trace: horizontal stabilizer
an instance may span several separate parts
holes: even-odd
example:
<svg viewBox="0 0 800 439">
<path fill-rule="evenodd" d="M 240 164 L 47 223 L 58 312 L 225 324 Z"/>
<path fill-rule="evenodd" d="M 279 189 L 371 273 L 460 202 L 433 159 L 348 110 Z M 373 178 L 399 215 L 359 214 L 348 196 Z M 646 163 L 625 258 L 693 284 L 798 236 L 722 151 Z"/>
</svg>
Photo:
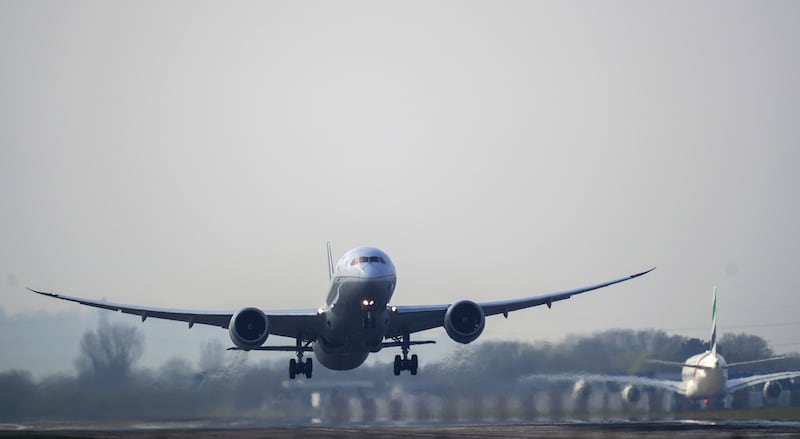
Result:
<svg viewBox="0 0 800 439">
<path fill-rule="evenodd" d="M 382 348 L 397 347 L 402 347 L 404 343 L 400 342 L 385 342 L 381 344 Z M 436 342 L 437 341 L 430 340 L 428 341 L 412 341 L 408 342 L 408 345 L 414 345 L 435 344 Z"/>
<path fill-rule="evenodd" d="M 261 346 L 250 349 L 245 349 L 234 347 L 226 348 L 230 351 L 246 351 L 250 350 L 257 351 L 276 351 L 297 352 L 297 346 Z M 381 344 L 381 348 L 400 347 L 404 344 L 401 342 L 385 342 Z M 431 341 L 410 341 L 408 345 L 414 345 L 435 344 L 435 341 L 429 340 Z M 304 346 L 300 349 L 304 352 L 312 352 L 312 347 L 308 346 Z"/>
<path fill-rule="evenodd" d="M 652 359 L 648 359 L 644 361 L 652 364 L 657 364 L 678 367 L 687 367 L 699 369 L 711 369 L 710 367 L 690 364 L 679 362 L 660 360 Z"/>
<path fill-rule="evenodd" d="M 243 349 L 236 347 L 231 347 L 226 350 L 233 351 L 246 351 L 250 350 L 257 351 L 275 351 L 298 352 L 298 346 L 261 346 L 256 348 L 248 349 Z M 299 349 L 305 352 L 311 352 L 312 348 L 309 346 L 304 346 Z"/>
<path fill-rule="evenodd" d="M 728 364 L 723 367 L 727 368 L 744 365 L 748 365 L 766 362 L 784 359 L 788 357 L 785 356 L 777 356 L 779 357 L 774 357 L 762 359 L 748 361 L 732 363 Z"/>
</svg>

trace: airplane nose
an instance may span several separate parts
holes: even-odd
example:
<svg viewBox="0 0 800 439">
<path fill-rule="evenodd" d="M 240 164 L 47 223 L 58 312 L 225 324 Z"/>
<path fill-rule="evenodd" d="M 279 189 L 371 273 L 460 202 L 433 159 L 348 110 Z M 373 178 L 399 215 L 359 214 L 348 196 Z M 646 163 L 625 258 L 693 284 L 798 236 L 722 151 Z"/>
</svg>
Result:
<svg viewBox="0 0 800 439">
<path fill-rule="evenodd" d="M 363 277 L 368 278 L 372 278 L 381 276 L 383 272 L 382 268 L 378 264 L 368 263 L 362 267 L 362 273 Z"/>
</svg>

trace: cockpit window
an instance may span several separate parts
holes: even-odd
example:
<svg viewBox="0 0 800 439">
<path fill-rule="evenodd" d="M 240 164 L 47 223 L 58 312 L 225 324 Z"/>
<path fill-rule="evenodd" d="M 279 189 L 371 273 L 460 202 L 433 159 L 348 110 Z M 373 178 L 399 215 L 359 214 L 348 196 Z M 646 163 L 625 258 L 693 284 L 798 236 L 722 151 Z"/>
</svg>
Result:
<svg viewBox="0 0 800 439">
<path fill-rule="evenodd" d="M 362 256 L 353 258 L 349 265 L 353 266 L 361 263 L 376 263 L 387 264 L 386 260 L 382 257 L 376 256 Z"/>
</svg>

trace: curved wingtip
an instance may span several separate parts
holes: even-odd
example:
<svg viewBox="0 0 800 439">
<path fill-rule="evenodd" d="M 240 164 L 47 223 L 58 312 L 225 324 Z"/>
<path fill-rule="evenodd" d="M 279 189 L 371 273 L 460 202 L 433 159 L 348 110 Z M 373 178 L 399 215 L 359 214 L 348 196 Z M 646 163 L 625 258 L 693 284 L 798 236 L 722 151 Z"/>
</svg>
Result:
<svg viewBox="0 0 800 439">
<path fill-rule="evenodd" d="M 652 267 L 651 269 L 635 274 L 631 275 L 630 278 L 634 278 L 642 276 L 656 269 L 656 267 Z"/>
<path fill-rule="evenodd" d="M 26 289 L 34 293 L 46 296 L 55 297 L 59 296 L 58 295 L 53 293 L 44 292 L 33 289 L 29 287 L 26 287 Z"/>
</svg>

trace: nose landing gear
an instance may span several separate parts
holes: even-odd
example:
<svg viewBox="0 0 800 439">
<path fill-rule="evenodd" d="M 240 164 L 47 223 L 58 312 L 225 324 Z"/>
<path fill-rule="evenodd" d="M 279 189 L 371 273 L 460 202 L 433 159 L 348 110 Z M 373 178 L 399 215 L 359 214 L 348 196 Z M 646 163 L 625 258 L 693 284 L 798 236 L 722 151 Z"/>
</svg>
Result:
<svg viewBox="0 0 800 439">
<path fill-rule="evenodd" d="M 362 320 L 362 328 L 365 329 L 376 328 L 376 320 L 372 311 L 373 310 L 367 310 L 364 315 L 363 319 Z"/>
</svg>

